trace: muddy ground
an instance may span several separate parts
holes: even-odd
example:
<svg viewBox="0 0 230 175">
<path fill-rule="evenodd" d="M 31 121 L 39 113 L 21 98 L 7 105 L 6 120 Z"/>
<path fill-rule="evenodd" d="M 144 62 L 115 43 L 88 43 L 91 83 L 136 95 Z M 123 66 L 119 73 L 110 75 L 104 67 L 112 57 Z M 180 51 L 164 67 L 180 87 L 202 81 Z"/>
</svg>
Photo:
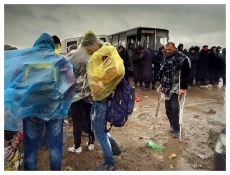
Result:
<svg viewBox="0 0 230 175">
<path fill-rule="evenodd" d="M 210 129 L 220 132 L 226 126 L 226 99 L 225 86 L 220 88 L 214 85 L 212 87 L 204 88 L 197 86 L 192 86 L 187 92 L 186 100 L 184 108 L 184 114 L 182 130 L 182 138 L 180 143 L 178 138 L 173 138 L 172 133 L 169 133 L 169 123 L 165 113 L 164 101 L 161 101 L 158 117 L 156 118 L 155 129 L 154 128 L 155 114 L 157 102 L 157 94 L 156 90 L 145 91 L 141 91 L 138 86 L 135 90 L 137 96 L 141 98 L 142 101 L 135 103 L 135 110 L 129 118 L 125 126 L 120 128 L 113 127 L 111 133 L 115 140 L 119 143 L 122 153 L 120 156 L 115 156 L 116 166 L 117 171 L 151 170 L 170 171 L 194 171 L 198 170 L 211 171 L 213 168 L 213 150 L 208 146 L 207 141 Z M 101 149 L 97 141 L 95 143 L 95 149 L 93 152 L 89 152 L 85 144 L 87 141 L 87 135 L 83 133 L 82 140 L 82 144 L 83 152 L 80 154 L 70 153 L 66 150 L 73 144 L 72 130 L 72 126 L 65 125 L 64 130 L 63 157 L 62 166 L 62 170 L 67 170 L 68 165 L 74 171 L 90 171 L 97 167 L 103 163 L 103 157 Z M 38 159 L 38 170 L 49 170 L 48 150 L 39 150 Z M 160 153 L 147 147 L 146 144 L 150 140 L 166 148 L 164 153 Z M 177 154 L 177 158 L 171 159 L 168 157 L 173 153 Z M 211 109 L 217 112 L 210 115 L 207 111 L 212 110 Z M 199 154 L 204 155 L 204 159 L 198 157 Z"/>
</svg>

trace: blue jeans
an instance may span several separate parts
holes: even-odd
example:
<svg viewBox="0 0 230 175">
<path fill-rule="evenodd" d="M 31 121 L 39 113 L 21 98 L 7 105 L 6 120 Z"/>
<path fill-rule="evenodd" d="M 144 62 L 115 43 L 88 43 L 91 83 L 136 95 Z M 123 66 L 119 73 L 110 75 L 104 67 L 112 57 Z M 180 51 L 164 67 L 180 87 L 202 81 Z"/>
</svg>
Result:
<svg viewBox="0 0 230 175">
<path fill-rule="evenodd" d="M 24 169 L 27 170 L 37 170 L 37 153 L 40 142 L 41 141 L 42 133 L 44 126 L 46 126 L 47 140 L 49 150 L 50 170 L 61 170 L 62 155 L 63 133 L 63 125 L 64 119 L 52 119 L 48 121 L 45 121 L 41 119 L 32 117 L 28 117 L 23 119 L 23 130 L 24 158 Z"/>
<path fill-rule="evenodd" d="M 105 160 L 105 164 L 111 165 L 113 166 L 115 165 L 115 161 L 114 159 L 112 150 L 105 127 L 106 121 L 106 115 L 108 108 L 108 101 L 106 98 L 105 100 L 99 101 L 94 101 L 91 110 L 91 115 L 90 113 L 91 119 L 92 129 L 94 133 L 96 138 L 100 144 L 101 148 L 102 148 L 103 154 Z"/>
</svg>

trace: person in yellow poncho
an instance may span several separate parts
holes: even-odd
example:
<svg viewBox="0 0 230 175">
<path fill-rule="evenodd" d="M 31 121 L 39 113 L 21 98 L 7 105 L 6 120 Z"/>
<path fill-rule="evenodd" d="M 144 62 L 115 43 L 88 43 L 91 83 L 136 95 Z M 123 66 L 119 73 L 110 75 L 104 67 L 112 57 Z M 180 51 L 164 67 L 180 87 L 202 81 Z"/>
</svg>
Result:
<svg viewBox="0 0 230 175">
<path fill-rule="evenodd" d="M 59 37 L 58 37 L 55 35 L 52 36 L 52 37 L 54 41 L 55 47 L 55 53 L 59 54 L 63 54 L 62 51 L 61 47 L 61 43 Z"/>
<path fill-rule="evenodd" d="M 90 89 L 91 89 L 93 102 L 90 114 L 91 118 L 91 126 L 96 138 L 99 142 L 103 152 L 104 158 L 105 159 L 103 164 L 94 170 L 101 171 L 115 171 L 115 161 L 113 155 L 114 149 L 111 148 L 116 144 L 116 148 L 119 148 L 117 144 L 110 134 L 107 134 L 105 126 L 106 120 L 106 115 L 108 108 L 109 99 L 111 96 L 112 92 L 117 85 L 124 76 L 125 71 L 123 61 L 120 57 L 115 47 L 108 43 L 102 43 L 98 37 L 91 31 L 85 32 L 85 34 L 80 45 L 79 44 L 79 49 L 85 50 L 86 54 L 91 55 L 90 59 L 87 64 L 87 77 Z"/>
</svg>

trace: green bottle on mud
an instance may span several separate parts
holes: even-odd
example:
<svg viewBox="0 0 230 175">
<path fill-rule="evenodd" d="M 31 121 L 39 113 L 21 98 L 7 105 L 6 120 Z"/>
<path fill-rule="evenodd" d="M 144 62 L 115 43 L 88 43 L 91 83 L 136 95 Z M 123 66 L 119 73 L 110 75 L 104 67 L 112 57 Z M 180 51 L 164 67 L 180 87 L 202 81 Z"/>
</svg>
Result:
<svg viewBox="0 0 230 175">
<path fill-rule="evenodd" d="M 155 150 L 159 152 L 164 152 L 165 150 L 165 148 L 158 145 L 151 141 L 149 141 L 148 143 L 147 141 L 147 146 L 150 148 Z"/>
</svg>

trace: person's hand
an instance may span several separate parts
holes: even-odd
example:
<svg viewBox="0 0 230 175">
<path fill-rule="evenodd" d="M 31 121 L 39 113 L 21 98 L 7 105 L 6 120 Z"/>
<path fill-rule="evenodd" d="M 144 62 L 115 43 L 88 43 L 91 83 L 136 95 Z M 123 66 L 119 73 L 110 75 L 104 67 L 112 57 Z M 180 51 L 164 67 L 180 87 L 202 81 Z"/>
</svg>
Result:
<svg viewBox="0 0 230 175">
<path fill-rule="evenodd" d="M 142 52 L 140 55 L 140 58 L 142 58 Z"/>
<path fill-rule="evenodd" d="M 181 96 L 185 94 L 186 90 L 184 89 L 180 89 L 179 92 L 179 96 Z"/>
<path fill-rule="evenodd" d="M 160 93 L 161 88 L 161 84 L 157 89 L 157 92 Z"/>
</svg>

